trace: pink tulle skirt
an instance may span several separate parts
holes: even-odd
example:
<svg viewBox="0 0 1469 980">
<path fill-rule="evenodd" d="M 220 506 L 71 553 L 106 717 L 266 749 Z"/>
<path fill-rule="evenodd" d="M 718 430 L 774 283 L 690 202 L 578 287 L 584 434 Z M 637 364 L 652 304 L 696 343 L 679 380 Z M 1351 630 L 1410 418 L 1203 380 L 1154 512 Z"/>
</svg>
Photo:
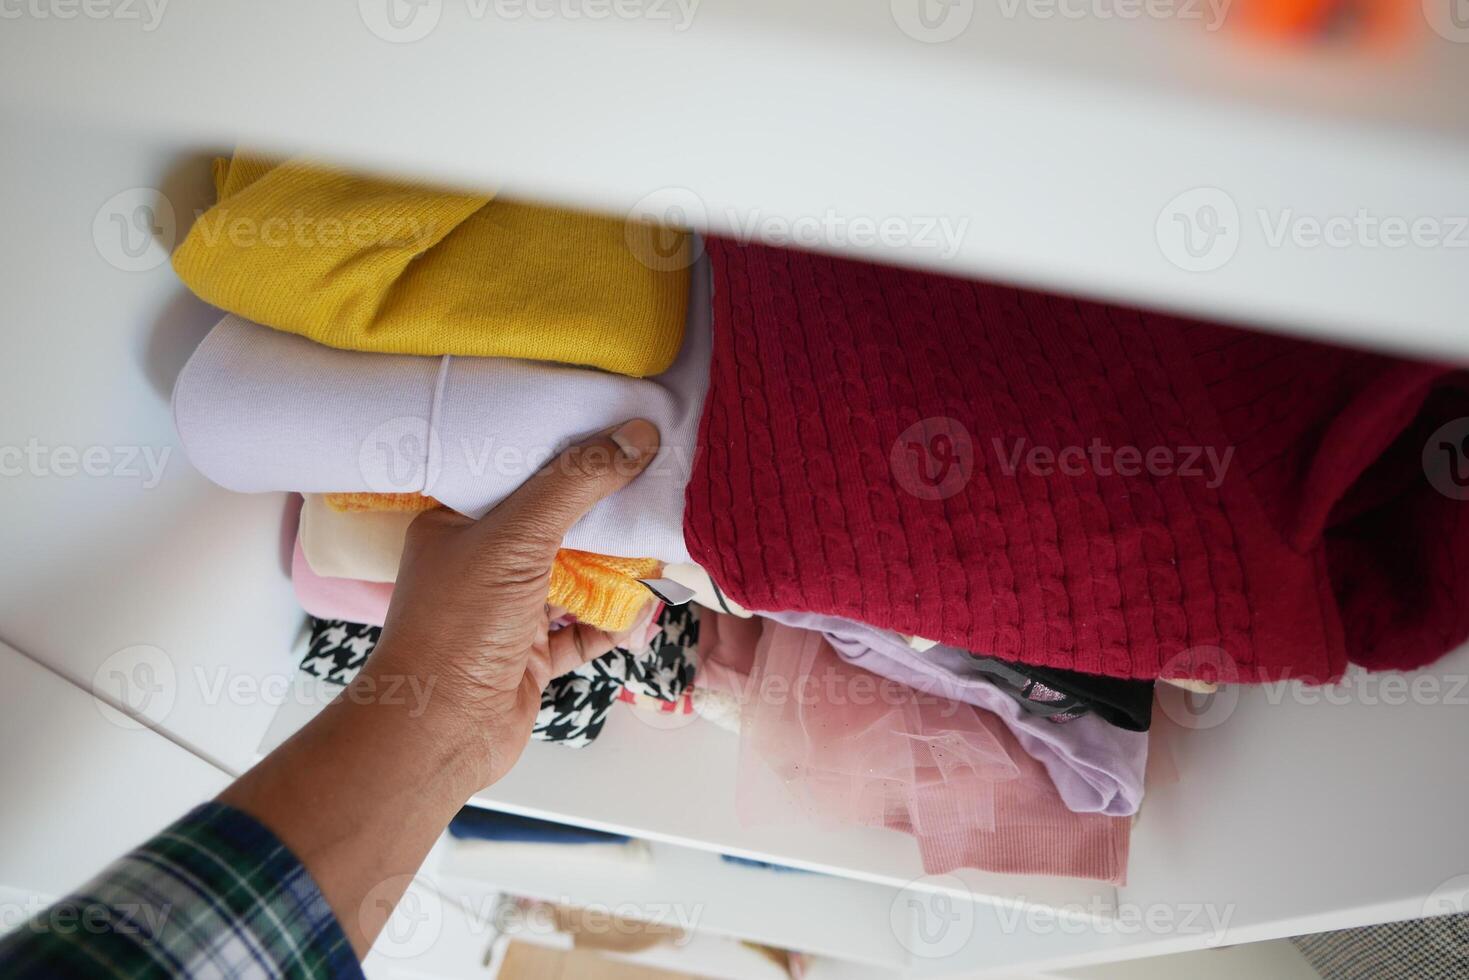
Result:
<svg viewBox="0 0 1469 980">
<path fill-rule="evenodd" d="M 928 695 L 859 669 L 840 658 L 820 634 L 759 619 L 743 620 L 710 614 L 702 619 L 700 684 L 738 690 L 742 699 L 737 808 L 745 825 L 809 822 L 883 827 L 907 832 L 917 839 L 926 873 L 945 873 L 964 866 L 999 873 L 1073 876 L 1122 884 L 1125 875 L 1131 818 L 1069 811 L 1040 763 L 1024 752 L 1000 718 L 974 706 Z"/>
</svg>

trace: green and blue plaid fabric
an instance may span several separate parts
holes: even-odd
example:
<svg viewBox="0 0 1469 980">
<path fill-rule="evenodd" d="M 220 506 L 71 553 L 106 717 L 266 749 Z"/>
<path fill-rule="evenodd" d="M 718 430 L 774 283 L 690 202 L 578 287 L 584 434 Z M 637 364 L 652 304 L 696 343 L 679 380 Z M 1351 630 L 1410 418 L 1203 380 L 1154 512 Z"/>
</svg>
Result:
<svg viewBox="0 0 1469 980">
<path fill-rule="evenodd" d="M 128 977 L 306 978 L 362 976 L 360 965 L 334 915 L 306 868 L 272 832 L 243 812 L 215 803 L 205 803 L 112 865 L 94 880 L 0 938 L 0 977 L 13 978 Z"/>
</svg>

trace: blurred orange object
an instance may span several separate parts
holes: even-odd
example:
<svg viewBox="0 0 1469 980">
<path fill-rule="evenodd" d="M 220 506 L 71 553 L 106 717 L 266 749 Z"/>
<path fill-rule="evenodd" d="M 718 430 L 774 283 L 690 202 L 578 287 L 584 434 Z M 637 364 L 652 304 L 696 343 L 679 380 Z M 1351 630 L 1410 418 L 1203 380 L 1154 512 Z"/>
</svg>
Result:
<svg viewBox="0 0 1469 980">
<path fill-rule="evenodd" d="M 1233 19 L 1238 26 L 1254 34 L 1272 38 L 1295 38 L 1319 36 L 1324 33 L 1326 25 L 1341 0 L 1238 0 Z"/>
<path fill-rule="evenodd" d="M 1398 44 L 1412 34 L 1419 0 L 1235 0 L 1235 9 L 1227 15 L 1233 25 L 1255 36 L 1275 40 L 1336 40 L 1362 46 L 1378 48 Z"/>
</svg>

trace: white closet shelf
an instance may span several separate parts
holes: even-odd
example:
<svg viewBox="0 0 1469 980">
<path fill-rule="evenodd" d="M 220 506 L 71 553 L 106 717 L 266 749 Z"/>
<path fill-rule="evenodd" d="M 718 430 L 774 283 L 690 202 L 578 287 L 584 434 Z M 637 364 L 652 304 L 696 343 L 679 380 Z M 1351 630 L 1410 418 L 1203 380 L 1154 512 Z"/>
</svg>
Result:
<svg viewBox="0 0 1469 980">
<path fill-rule="evenodd" d="M 0 99 L 15 107 L 161 138 L 306 150 L 385 170 L 484 185 L 623 214 L 651 196 L 651 210 L 721 232 L 777 234 L 794 222 L 824 248 L 1365 344 L 1469 357 L 1463 314 L 1469 294 L 1469 119 L 1460 110 L 1469 79 L 1468 31 L 1425 23 L 1396 57 L 1252 45 L 1229 30 L 1214 32 L 1208 3 L 1149 4 L 1179 13 L 1153 20 L 1104 15 L 1141 5 L 1124 0 L 1014 0 L 941 4 L 898 0 L 498 0 L 302 4 L 288 0 L 166 6 L 158 20 L 82 17 L 9 19 L 0 42 Z M 866 240 L 885 221 L 885 240 Z M 590 9 L 631 14 L 593 18 Z"/>
<path fill-rule="evenodd" d="M 966 870 L 940 876 L 925 876 L 915 841 L 903 834 L 885 830 L 801 825 L 743 826 L 735 811 L 739 737 L 694 716 L 672 731 L 663 718 L 618 705 L 595 742 L 579 750 L 533 741 L 510 774 L 473 797 L 472 805 L 624 835 L 678 848 L 754 859 L 850 880 L 868 886 L 852 894 L 869 896 L 881 893 L 889 906 L 902 890 L 916 894 L 944 893 L 1006 909 L 1038 909 L 1082 922 L 1106 911 L 1116 899 L 1117 888 L 1104 883 L 1039 876 L 999 875 Z M 311 719 L 336 691 L 305 675 L 296 678 L 258 750 L 263 756 Z M 796 877 L 766 878 L 776 895 L 781 889 L 830 879 Z"/>
<path fill-rule="evenodd" d="M 660 855 L 685 849 L 728 853 L 849 878 L 846 902 L 862 906 L 873 929 L 888 921 L 871 910 L 931 894 L 963 895 L 969 942 L 939 959 L 913 958 L 913 970 L 1003 976 L 1242 943 L 1438 913 L 1469 898 L 1469 861 L 1462 847 L 1450 848 L 1469 797 L 1469 764 L 1458 749 L 1465 742 L 1468 645 L 1415 675 L 1369 675 L 1356 670 L 1332 690 L 1275 685 L 1231 688 L 1191 730 L 1179 732 L 1173 718 L 1189 718 L 1176 707 L 1158 713 L 1154 737 L 1176 764 L 1178 779 L 1153 782 L 1133 831 L 1128 884 L 1119 888 L 1073 880 L 960 872 L 956 878 L 924 878 L 913 841 L 883 830 L 742 827 L 734 814 L 738 739 L 697 718 L 670 732 L 665 719 L 618 706 L 595 743 L 581 750 L 534 742 L 511 773 L 473 798 L 472 804 L 652 840 Z M 599 883 L 589 871 L 542 869 L 539 878 L 510 869 L 487 885 L 542 894 L 549 886 L 573 895 L 596 894 Z M 666 898 L 700 875 L 739 871 L 682 854 L 656 871 L 654 887 Z M 830 879 L 780 878 L 741 890 L 778 910 L 795 890 L 837 887 Z M 266 751 L 310 718 L 312 697 L 288 698 L 260 751 Z M 725 931 L 778 929 L 757 914 L 724 909 Z"/>
<path fill-rule="evenodd" d="M 636 710 L 618 708 L 595 743 L 581 751 L 535 742 L 511 773 L 473 798 L 475 804 L 536 817 L 870 882 L 892 889 L 945 892 L 1009 907 L 1085 909 L 1112 902 L 1117 889 L 1104 883 L 1036 876 L 997 875 L 966 870 L 945 876 L 925 876 L 915 842 L 904 834 L 886 830 L 801 825 L 743 826 L 737 815 L 738 737 L 699 719 L 674 732 L 650 726 Z"/>
<path fill-rule="evenodd" d="M 789 974 L 755 949 L 731 937 L 700 931 L 679 944 L 663 943 L 635 953 L 601 953 L 604 957 L 654 970 L 668 971 L 676 974 L 730 980 L 788 980 Z M 826 957 L 811 957 L 807 963 L 806 980 L 898 980 L 899 974 L 879 966 Z M 527 942 L 559 950 L 574 948 L 571 936 L 556 930 L 553 923 L 535 917 L 502 936 L 496 952 L 497 959 L 503 957 L 503 944 L 513 941 Z"/>
<path fill-rule="evenodd" d="M 470 843 L 445 849 L 434 872 L 436 881 L 456 894 L 469 895 L 479 890 L 531 897 L 576 907 L 606 910 L 670 925 L 685 925 L 687 929 L 894 969 L 905 968 L 910 958 L 891 925 L 898 889 L 836 877 L 737 866 L 710 853 L 663 843 L 651 845 L 646 862 L 615 861 L 588 852 L 585 861 L 572 857 L 548 861 L 544 856 L 508 855 L 501 849 L 485 850 Z M 899 904 L 896 915 L 905 916 L 907 908 Z M 809 914 L 819 907 L 821 916 Z"/>
</svg>

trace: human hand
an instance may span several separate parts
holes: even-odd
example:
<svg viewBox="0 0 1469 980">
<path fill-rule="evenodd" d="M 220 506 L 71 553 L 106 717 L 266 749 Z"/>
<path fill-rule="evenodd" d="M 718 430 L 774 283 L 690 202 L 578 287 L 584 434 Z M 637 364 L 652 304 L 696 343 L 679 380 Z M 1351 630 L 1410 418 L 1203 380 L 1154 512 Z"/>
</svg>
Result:
<svg viewBox="0 0 1469 980">
<path fill-rule="evenodd" d="M 604 631 L 579 624 L 550 633 L 546 605 L 552 563 L 567 531 L 599 501 L 628 484 L 646 468 L 659 450 L 659 433 L 650 422 L 636 419 L 564 452 L 477 522 L 444 508 L 425 512 L 410 525 L 397 581 L 382 637 L 364 672 L 376 674 L 412 674 L 432 680 L 431 710 L 450 716 L 452 738 L 460 738 L 481 787 L 499 779 L 513 766 L 528 742 L 546 683 L 615 647 L 617 641 Z"/>
</svg>

